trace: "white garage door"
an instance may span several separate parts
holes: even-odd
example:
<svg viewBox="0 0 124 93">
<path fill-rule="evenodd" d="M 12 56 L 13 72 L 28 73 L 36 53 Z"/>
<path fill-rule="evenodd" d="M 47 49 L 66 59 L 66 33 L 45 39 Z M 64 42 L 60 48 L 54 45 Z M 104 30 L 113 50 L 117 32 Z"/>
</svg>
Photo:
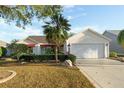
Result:
<svg viewBox="0 0 124 93">
<path fill-rule="evenodd" d="M 70 52 L 75 55 L 78 57 L 76 58 L 104 58 L 105 56 L 105 55 L 104 51 L 105 53 L 104 48 L 104 44 L 72 44 L 70 48 Z"/>
</svg>

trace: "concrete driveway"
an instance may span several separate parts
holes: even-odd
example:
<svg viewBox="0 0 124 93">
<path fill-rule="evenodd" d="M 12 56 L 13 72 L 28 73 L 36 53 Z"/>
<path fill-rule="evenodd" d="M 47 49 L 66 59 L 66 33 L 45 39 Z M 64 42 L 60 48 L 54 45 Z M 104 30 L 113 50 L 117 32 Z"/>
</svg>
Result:
<svg viewBox="0 0 124 93">
<path fill-rule="evenodd" d="M 81 71 L 96 87 L 111 88 L 124 88 L 124 63 L 118 61 L 107 59 L 77 59 L 77 64 L 76 64 L 77 66 Z"/>
</svg>

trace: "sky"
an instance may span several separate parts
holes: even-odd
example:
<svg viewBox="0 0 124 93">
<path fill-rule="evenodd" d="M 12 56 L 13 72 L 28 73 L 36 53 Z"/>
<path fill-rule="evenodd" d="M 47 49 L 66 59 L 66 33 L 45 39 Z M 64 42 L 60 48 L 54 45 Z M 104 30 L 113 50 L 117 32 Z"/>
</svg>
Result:
<svg viewBox="0 0 124 93">
<path fill-rule="evenodd" d="M 90 28 L 96 31 L 97 32 L 102 34 L 105 30 L 119 30 L 124 29 L 124 20 L 123 22 L 124 16 L 124 6 L 118 6 L 120 5 L 113 6 L 115 5 L 107 6 L 102 6 L 88 5 L 90 6 L 84 5 L 67 5 L 69 6 L 64 6 L 63 11 L 63 13 L 64 17 L 68 19 L 70 24 L 71 24 L 71 28 L 70 32 L 77 33 L 82 31 L 88 28 Z M 43 35 L 43 31 L 42 27 L 43 23 L 35 20 L 33 20 L 33 22 L 32 26 L 27 26 L 25 30 L 21 28 L 16 27 L 14 23 L 8 24 L 6 24 L 0 17 L 0 40 L 1 40 L 5 41 L 9 43 L 11 40 L 16 39 L 24 39 L 29 36 L 32 35 Z"/>
</svg>

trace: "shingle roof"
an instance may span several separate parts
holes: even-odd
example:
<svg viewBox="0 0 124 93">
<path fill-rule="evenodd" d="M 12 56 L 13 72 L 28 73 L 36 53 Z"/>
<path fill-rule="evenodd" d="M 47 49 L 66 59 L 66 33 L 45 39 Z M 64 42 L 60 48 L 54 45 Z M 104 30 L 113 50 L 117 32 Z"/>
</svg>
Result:
<svg viewBox="0 0 124 93">
<path fill-rule="evenodd" d="M 32 43 L 36 44 L 41 43 L 47 43 L 46 37 L 44 36 L 31 36 L 27 37 L 24 41 L 28 43 Z"/>
</svg>

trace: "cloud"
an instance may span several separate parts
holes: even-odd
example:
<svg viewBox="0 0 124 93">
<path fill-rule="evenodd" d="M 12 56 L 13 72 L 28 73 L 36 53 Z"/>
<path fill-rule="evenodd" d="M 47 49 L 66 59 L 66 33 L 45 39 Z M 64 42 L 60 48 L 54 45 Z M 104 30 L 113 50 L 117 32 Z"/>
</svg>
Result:
<svg viewBox="0 0 124 93">
<path fill-rule="evenodd" d="M 35 29 L 33 26 L 29 26 L 25 28 L 27 29 L 22 29 L 18 27 L 13 24 L 9 25 L 5 23 L 2 21 L 0 21 L 0 28 L 1 26 L 0 35 L 0 40 L 2 40 L 8 42 L 9 42 L 13 39 L 23 39 L 27 37 L 27 36 L 34 35 L 40 35 L 44 34 L 42 33 L 42 29 L 41 28 L 39 29 L 35 27 Z"/>
<path fill-rule="evenodd" d="M 31 28 L 27 28 L 25 31 L 26 34 L 31 35 L 41 35 L 42 33 L 41 29 Z"/>
<path fill-rule="evenodd" d="M 82 28 L 83 27 L 73 27 L 70 31 L 70 32 L 75 33 L 81 32 Z"/>
<path fill-rule="evenodd" d="M 67 16 L 68 21 L 69 20 L 71 20 L 82 17 L 82 16 L 86 16 L 88 14 L 84 12 L 84 13 L 79 14 L 74 16 L 69 16 L 71 15 Z"/>
<path fill-rule="evenodd" d="M 64 5 L 64 8 L 67 9 L 74 8 L 76 6 L 74 5 Z"/>
<path fill-rule="evenodd" d="M 97 32 L 103 34 L 101 33 L 105 30 L 103 29 L 102 29 L 97 25 L 88 25 L 86 26 L 74 27 L 70 30 L 70 32 L 77 33 L 85 30 L 89 28 L 95 30 Z"/>
<path fill-rule="evenodd" d="M 69 20 L 73 19 L 73 16 L 67 16 L 68 21 Z"/>
</svg>

